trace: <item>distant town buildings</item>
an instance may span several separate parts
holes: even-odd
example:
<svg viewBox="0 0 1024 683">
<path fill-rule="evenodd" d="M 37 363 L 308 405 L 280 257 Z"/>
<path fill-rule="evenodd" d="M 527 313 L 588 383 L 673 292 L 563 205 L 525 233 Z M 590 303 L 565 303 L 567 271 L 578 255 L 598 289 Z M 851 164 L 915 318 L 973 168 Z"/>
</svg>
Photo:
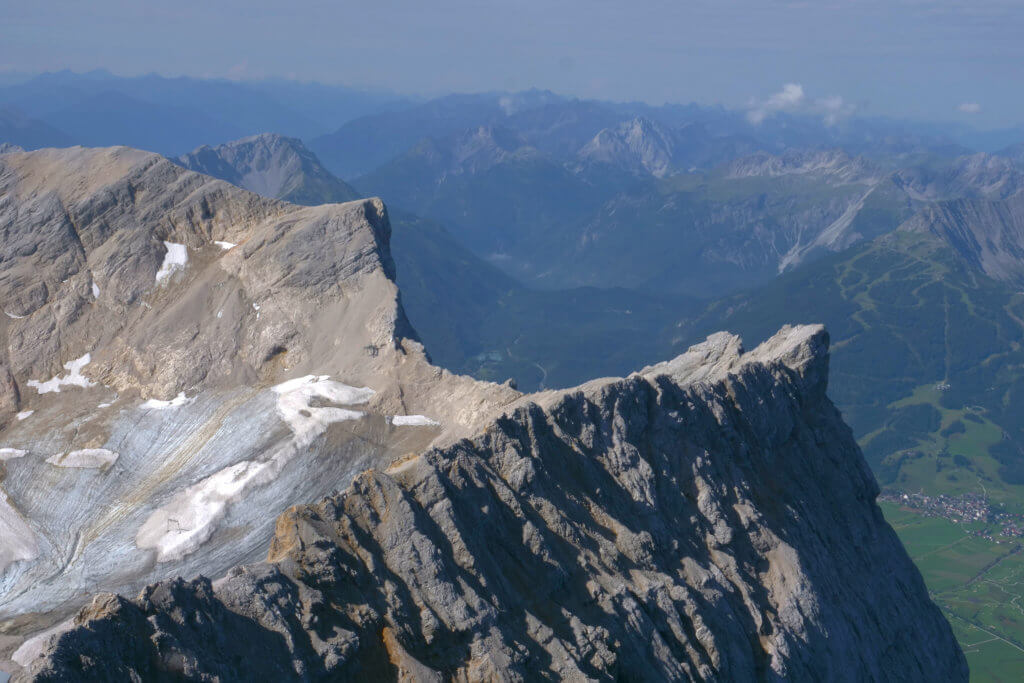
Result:
<svg viewBox="0 0 1024 683">
<path fill-rule="evenodd" d="M 971 523 L 979 523 L 986 526 L 965 527 L 964 531 L 969 534 L 985 538 L 998 543 L 1001 538 L 1024 538 L 1024 515 L 1010 513 L 990 503 L 985 495 L 975 493 L 971 493 L 954 496 L 944 495 L 936 496 L 892 490 L 881 492 L 877 500 L 897 504 L 926 516 L 943 518 L 958 524 Z"/>
</svg>

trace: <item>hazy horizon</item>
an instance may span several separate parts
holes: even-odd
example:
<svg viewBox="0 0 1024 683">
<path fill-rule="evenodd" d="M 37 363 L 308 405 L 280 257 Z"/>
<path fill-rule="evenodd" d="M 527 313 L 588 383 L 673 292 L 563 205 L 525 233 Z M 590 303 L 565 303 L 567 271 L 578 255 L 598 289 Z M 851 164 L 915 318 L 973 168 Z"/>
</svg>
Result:
<svg viewBox="0 0 1024 683">
<path fill-rule="evenodd" d="M 385 90 L 428 98 L 448 93 L 548 89 L 564 95 L 604 100 L 720 104 L 731 108 L 801 110 L 967 123 L 980 128 L 1003 127 L 1024 121 L 1024 76 L 1016 66 L 1024 60 L 1024 44 L 1017 38 L 1024 23 L 1024 6 L 1004 0 L 967 3 L 958 0 L 824 3 L 782 2 L 688 3 L 685 7 L 659 0 L 650 0 L 627 7 L 608 2 L 519 3 L 515 6 L 450 0 L 429 7 L 390 2 L 342 7 L 317 0 L 304 0 L 286 7 L 273 2 L 179 3 L 173 8 L 154 8 L 119 0 L 82 4 L 65 1 L 6 6 L 7 19 L 0 28 L 0 74 L 34 74 L 65 69 L 83 73 L 100 67 L 125 77 L 149 74 L 242 80 L 280 78 Z"/>
</svg>

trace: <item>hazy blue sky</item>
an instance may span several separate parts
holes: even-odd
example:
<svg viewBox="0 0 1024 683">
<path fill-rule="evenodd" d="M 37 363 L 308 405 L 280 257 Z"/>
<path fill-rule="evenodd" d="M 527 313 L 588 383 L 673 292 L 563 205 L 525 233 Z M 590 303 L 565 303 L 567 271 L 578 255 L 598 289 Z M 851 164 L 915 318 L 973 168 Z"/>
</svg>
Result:
<svg viewBox="0 0 1024 683">
<path fill-rule="evenodd" d="M 254 78 L 277 76 L 387 88 L 420 94 L 541 87 L 569 94 L 623 100 L 719 102 L 736 107 L 765 101 L 786 83 L 799 84 L 805 94 L 796 102 L 774 100 L 779 106 L 854 107 L 866 113 L 965 121 L 988 126 L 1024 122 L 1024 0 L 849 0 L 809 2 L 762 0 L 671 1 L 667 0 L 527 0 L 496 2 L 481 0 L 327 2 L 323 0 L 182 0 L 158 3 L 141 0 L 0 0 L 0 71 L 86 70 L 103 67 L 124 75 L 155 71 L 162 74 Z"/>
</svg>

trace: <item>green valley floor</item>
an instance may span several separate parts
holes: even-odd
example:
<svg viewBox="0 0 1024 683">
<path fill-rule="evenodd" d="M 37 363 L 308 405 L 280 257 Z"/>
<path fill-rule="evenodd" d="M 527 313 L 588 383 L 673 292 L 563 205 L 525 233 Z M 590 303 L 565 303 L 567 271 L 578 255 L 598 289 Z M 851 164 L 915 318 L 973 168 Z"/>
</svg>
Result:
<svg viewBox="0 0 1024 683">
<path fill-rule="evenodd" d="M 987 529 L 978 523 L 956 522 L 937 517 L 929 517 L 893 503 L 882 502 L 882 510 L 921 572 L 933 598 L 948 618 L 968 660 L 972 682 L 1020 682 L 1024 666 L 1024 539 L 1003 537 L 994 529 Z M 989 539 L 976 534 L 989 534 Z"/>
</svg>

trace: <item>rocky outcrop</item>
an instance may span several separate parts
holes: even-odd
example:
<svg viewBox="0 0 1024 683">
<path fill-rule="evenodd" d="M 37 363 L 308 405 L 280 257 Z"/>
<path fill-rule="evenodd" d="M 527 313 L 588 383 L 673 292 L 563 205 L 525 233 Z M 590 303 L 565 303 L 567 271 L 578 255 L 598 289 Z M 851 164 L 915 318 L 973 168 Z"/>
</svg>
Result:
<svg viewBox="0 0 1024 683">
<path fill-rule="evenodd" d="M 0 485 L 0 670 L 28 657 L 21 642 L 62 622 L 98 591 L 133 592 L 169 576 L 215 575 L 262 556 L 273 534 L 275 517 L 291 503 L 316 500 L 346 486 L 357 473 L 426 447 L 440 435 L 474 433 L 479 422 L 521 395 L 508 386 L 479 382 L 432 367 L 407 321 L 395 286 L 388 214 L 379 198 L 307 208 L 269 199 L 185 169 L 157 155 L 126 148 L 68 149 L 2 154 L 0 163 L 0 449 L 5 454 Z"/>
<path fill-rule="evenodd" d="M 928 597 L 923 582 L 874 502 L 878 489 L 847 426 L 827 397 L 827 334 L 819 327 L 787 328 L 748 354 L 732 335 L 718 334 L 673 360 L 621 379 L 596 380 L 576 389 L 524 397 L 466 440 L 449 439 L 426 451 L 359 474 L 343 492 L 282 514 L 266 561 L 234 569 L 218 581 L 173 579 L 149 586 L 135 599 L 99 595 L 59 635 L 49 636 L 25 675 L 40 680 L 298 679 L 526 680 L 540 678 L 622 680 L 967 680 L 966 664 L 946 622 Z"/>
<path fill-rule="evenodd" d="M 299 139 L 266 133 L 211 147 L 203 146 L 174 160 L 179 164 L 191 170 L 225 180 L 230 183 L 261 195 L 301 205 L 313 205 L 351 201 L 359 198 L 359 194 L 351 187 L 328 172 L 314 155 Z"/>
</svg>

